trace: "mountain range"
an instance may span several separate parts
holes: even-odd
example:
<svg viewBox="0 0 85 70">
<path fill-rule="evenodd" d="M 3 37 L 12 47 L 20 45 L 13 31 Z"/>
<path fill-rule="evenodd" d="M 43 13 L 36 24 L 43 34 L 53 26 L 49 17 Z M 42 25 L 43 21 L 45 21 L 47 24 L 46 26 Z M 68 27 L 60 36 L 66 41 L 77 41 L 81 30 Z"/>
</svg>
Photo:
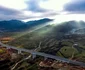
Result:
<svg viewBox="0 0 85 70">
<path fill-rule="evenodd" d="M 5 32 L 9 32 L 22 31 L 33 27 L 36 26 L 40 25 L 45 24 L 48 22 L 53 21 L 53 19 L 43 18 L 45 19 L 36 20 L 25 22 L 18 20 L 14 20 L 4 21 L 0 21 L 0 32 L 3 32 L 1 31 Z M 74 21 L 69 21 L 61 23 L 60 24 L 55 26 L 54 29 L 56 31 L 60 32 L 67 33 L 73 30 L 73 29 L 77 29 L 84 28 L 85 26 L 85 22 L 83 21 L 78 21 L 80 22 Z M 57 22 L 56 21 L 56 23 L 57 23 Z"/>
<path fill-rule="evenodd" d="M 77 30 L 83 28 L 85 28 L 85 22 L 83 21 L 68 21 L 66 22 L 60 23 L 59 25 L 54 28 L 57 32 L 68 33 L 74 30 L 76 31 Z"/>
<path fill-rule="evenodd" d="M 0 21 L 0 31 L 8 32 L 10 31 L 14 32 L 12 31 L 20 31 L 31 28 L 32 27 L 39 25 L 44 24 L 48 22 L 52 21 L 52 19 L 45 18 L 43 19 L 37 20 L 26 22 L 25 22 L 18 20 L 14 20 L 4 21 Z"/>
</svg>

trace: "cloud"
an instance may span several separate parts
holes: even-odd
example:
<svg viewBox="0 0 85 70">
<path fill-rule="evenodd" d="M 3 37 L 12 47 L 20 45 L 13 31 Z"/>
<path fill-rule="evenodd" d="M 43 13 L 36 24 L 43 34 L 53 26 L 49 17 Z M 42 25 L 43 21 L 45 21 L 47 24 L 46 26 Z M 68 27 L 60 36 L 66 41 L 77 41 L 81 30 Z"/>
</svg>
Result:
<svg viewBox="0 0 85 70">
<path fill-rule="evenodd" d="M 0 13 L 6 15 L 16 15 L 21 13 L 22 12 L 12 9 L 1 6 L 0 7 Z"/>
<path fill-rule="evenodd" d="M 45 9 L 40 7 L 39 3 L 42 1 L 46 1 L 44 0 L 30 0 L 25 3 L 28 5 L 28 9 L 25 9 L 33 12 L 40 12 L 41 13 L 49 11 Z"/>
<path fill-rule="evenodd" d="M 28 18 L 23 14 L 24 13 L 18 10 L 13 9 L 2 6 L 0 6 L 0 22 L 2 20 L 6 20 L 17 19 L 21 19 L 19 20 L 23 19 Z"/>
<path fill-rule="evenodd" d="M 72 1 L 68 3 L 64 6 L 64 10 L 69 12 L 72 13 L 85 14 L 85 0 L 73 0 L 75 1 L 72 0 Z"/>
<path fill-rule="evenodd" d="M 22 20 L 28 18 L 26 16 L 18 15 L 9 15 L 1 14 L 0 12 L 0 21 L 7 20 L 17 19 L 18 20 Z"/>
<path fill-rule="evenodd" d="M 35 12 L 31 12 L 31 14 L 28 14 L 29 13 L 29 11 L 27 11 L 28 13 L 26 14 L 24 13 L 24 11 L 16 10 L 15 9 L 7 8 L 6 7 L 0 6 L 0 22 L 1 20 L 11 20 L 11 19 L 17 19 L 17 20 L 34 19 L 34 18 L 44 18 L 44 17 L 50 17 L 50 16 L 53 16 L 57 14 L 53 12 L 38 13 L 38 12 L 35 13 Z M 28 14 L 28 15 L 27 14 Z"/>
<path fill-rule="evenodd" d="M 50 9 L 46 9 L 41 7 L 40 5 L 42 2 L 46 2 L 50 0 L 29 0 L 25 2 L 27 4 L 27 8 L 23 10 L 26 11 L 31 11 L 32 15 L 31 14 L 32 17 L 30 18 L 40 18 L 49 17 L 57 15 L 57 14 L 54 10 Z"/>
<path fill-rule="evenodd" d="M 52 15 L 52 17 L 56 15 L 57 15 L 57 13 L 51 10 L 50 10 L 43 8 L 40 7 L 40 2 L 47 1 L 49 0 L 28 0 L 26 1 L 24 0 L 24 3 L 28 6 L 26 8 L 22 9 L 20 9 L 10 8 L 10 6 L 8 7 L 7 5 L 7 7 L 4 5 L 5 6 L 1 5 L 0 6 L 0 21 L 3 20 L 8 20 L 15 19 L 20 20 L 33 19 L 40 18 L 51 17 Z"/>
<path fill-rule="evenodd" d="M 3 6 L 14 9 L 21 10 L 27 7 L 25 3 L 26 0 L 0 0 L 0 5 Z"/>
</svg>

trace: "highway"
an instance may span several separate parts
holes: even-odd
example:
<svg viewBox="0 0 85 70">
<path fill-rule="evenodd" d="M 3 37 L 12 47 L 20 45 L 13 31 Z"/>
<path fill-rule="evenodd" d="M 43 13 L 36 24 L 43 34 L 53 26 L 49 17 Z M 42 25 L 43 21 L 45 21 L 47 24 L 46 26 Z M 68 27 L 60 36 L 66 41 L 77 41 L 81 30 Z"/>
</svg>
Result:
<svg viewBox="0 0 85 70">
<path fill-rule="evenodd" d="M 22 48 L 19 48 L 12 46 L 7 45 L 0 42 L 0 46 L 1 45 L 7 48 L 11 48 L 19 51 L 22 51 L 30 53 L 33 55 L 37 55 L 42 56 L 48 58 L 54 59 L 59 61 L 68 63 L 81 66 L 84 67 L 85 67 L 85 63 L 73 60 L 67 59 L 68 58 L 64 58 L 57 56 L 56 56 L 49 54 L 44 53 L 35 51 Z"/>
</svg>

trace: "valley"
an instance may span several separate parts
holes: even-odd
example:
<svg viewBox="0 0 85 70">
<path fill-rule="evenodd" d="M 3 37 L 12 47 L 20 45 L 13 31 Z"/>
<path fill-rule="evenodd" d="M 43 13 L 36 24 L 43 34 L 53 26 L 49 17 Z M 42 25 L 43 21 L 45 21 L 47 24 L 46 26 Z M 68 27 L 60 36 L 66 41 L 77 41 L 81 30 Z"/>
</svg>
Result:
<svg viewBox="0 0 85 70">
<path fill-rule="evenodd" d="M 57 56 L 64 58 L 66 58 L 72 60 L 81 62 L 85 62 L 85 46 L 84 42 L 85 40 L 85 36 L 84 32 L 83 34 L 72 33 L 72 30 L 80 28 L 79 29 L 82 27 L 76 26 L 77 22 L 71 21 L 68 22 L 65 22 L 61 24 L 57 25 L 50 25 L 47 23 L 48 24 L 43 24 L 37 25 L 33 27 L 32 26 L 29 30 L 29 28 L 25 30 L 19 31 L 10 32 L 10 31 L 1 33 L 0 36 L 0 41 L 5 44 L 19 48 L 22 48 L 35 51 L 38 52 L 44 53 L 52 55 Z M 38 61 L 35 62 L 34 65 L 36 68 L 36 64 L 35 63 L 37 62 L 39 67 L 39 65 L 40 65 L 39 69 L 40 68 L 45 64 L 46 65 L 44 60 L 41 59 L 44 59 L 40 57 L 42 56 L 38 56 L 40 59 L 35 58 L 35 60 L 39 60 Z M 45 60 L 48 61 L 47 67 L 43 67 L 46 68 L 48 67 L 49 69 L 49 59 Z M 56 64 L 58 63 L 55 64 L 59 65 L 57 64 L 65 65 L 65 64 L 60 62 L 61 63 Z M 29 64 L 25 62 L 25 65 L 26 63 L 28 67 Z M 54 66 L 54 69 L 52 65 L 53 70 L 56 68 Z M 27 57 L 29 54 L 30 53 L 27 53 Z M 74 23 L 75 25 L 73 26 L 72 24 Z M 85 23 L 81 24 L 81 25 L 85 25 L 83 24 Z M 68 66 L 67 62 L 66 65 L 67 66 Z M 23 55 L 19 56 L 22 57 L 22 56 Z M 55 62 L 53 63 L 54 65 L 55 63 Z M 71 69 L 73 67 L 72 65 Z M 30 67 L 33 68 L 35 67 Z M 50 69 L 52 70 L 51 67 Z M 17 53 L 16 51 L 15 53 Z M 24 56 L 23 57 L 24 59 Z M 38 62 L 39 61 L 39 64 Z"/>
</svg>

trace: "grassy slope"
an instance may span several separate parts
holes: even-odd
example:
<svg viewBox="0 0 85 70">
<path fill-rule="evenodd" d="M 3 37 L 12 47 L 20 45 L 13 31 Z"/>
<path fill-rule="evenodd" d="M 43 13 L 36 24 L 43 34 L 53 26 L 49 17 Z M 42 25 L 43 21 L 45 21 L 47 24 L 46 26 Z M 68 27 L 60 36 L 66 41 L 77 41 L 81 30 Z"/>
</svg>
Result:
<svg viewBox="0 0 85 70">
<path fill-rule="evenodd" d="M 60 37 L 62 35 L 58 33 L 54 31 L 53 32 L 53 27 L 48 26 L 46 27 L 45 27 L 30 33 L 27 33 L 27 34 L 20 37 L 9 43 L 9 44 L 14 46 L 21 47 L 28 49 L 33 49 L 37 47 L 38 47 L 39 43 L 42 42 L 42 45 L 40 46 L 45 47 L 46 43 L 52 39 L 54 40 L 50 43 L 54 43 L 52 42 L 56 41 L 56 44 L 58 42 L 56 37 Z M 82 61 L 85 57 L 84 53 L 85 55 L 85 51 L 83 49 L 81 53 L 80 53 L 74 48 L 72 48 L 72 46 L 73 44 L 69 42 L 65 41 L 67 42 L 63 42 L 63 44 L 69 45 L 64 47 L 60 50 L 63 54 L 63 55 L 69 58 L 72 57 L 73 51 L 74 53 L 74 57 L 77 58 L 82 59 Z M 85 40 L 83 39 L 79 40 L 76 41 L 79 43 L 81 47 L 85 48 L 84 43 Z M 72 42 L 76 39 L 69 39 L 69 41 L 73 41 Z M 45 50 L 49 50 L 48 46 Z M 56 55 L 62 56 L 58 51 L 59 54 Z M 82 45 L 83 43 L 83 46 L 81 46 Z"/>
</svg>

